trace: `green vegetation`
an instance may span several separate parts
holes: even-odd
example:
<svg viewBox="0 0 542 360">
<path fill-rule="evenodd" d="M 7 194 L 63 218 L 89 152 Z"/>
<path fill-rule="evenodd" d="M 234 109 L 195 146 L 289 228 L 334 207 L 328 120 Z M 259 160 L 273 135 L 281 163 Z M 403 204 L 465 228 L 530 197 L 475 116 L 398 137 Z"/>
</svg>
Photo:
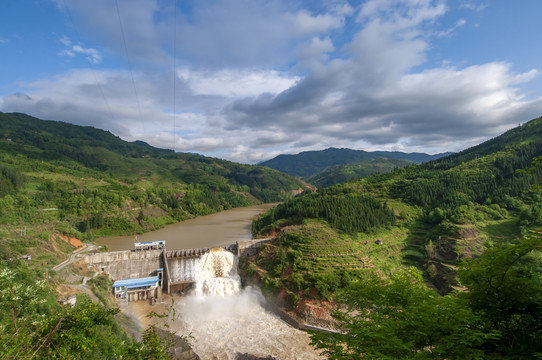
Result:
<svg viewBox="0 0 542 360">
<path fill-rule="evenodd" d="M 542 237 L 540 232 L 530 232 L 542 225 L 542 204 L 539 190 L 542 172 L 538 155 L 542 153 L 542 118 L 532 121 L 485 143 L 448 157 L 320 190 L 311 194 L 303 194 L 274 208 L 254 222 L 253 233 L 263 235 L 277 231 L 276 239 L 246 265 L 252 271 L 258 273 L 268 291 L 286 293 L 293 312 L 305 298 L 337 301 L 341 306 L 335 315 L 343 332 L 337 334 L 317 333 L 313 335 L 314 344 L 325 350 L 330 359 L 356 359 L 362 357 L 384 359 L 517 359 L 542 357 L 541 332 Z M 350 199 L 355 199 L 360 207 L 348 212 Z M 345 203 L 344 210 L 334 203 Z"/>
<path fill-rule="evenodd" d="M 372 174 L 390 171 L 398 167 L 403 167 L 410 163 L 420 163 L 439 158 L 448 154 L 431 155 L 420 153 L 410 153 L 379 151 L 371 152 L 359 150 L 329 148 L 321 151 L 308 151 L 293 155 L 280 155 L 273 159 L 261 163 L 261 165 L 304 179 L 318 186 L 328 186 Z"/>
<path fill-rule="evenodd" d="M 383 158 L 351 163 L 336 166 L 330 169 L 325 170 L 312 176 L 306 178 L 306 181 L 318 187 L 327 187 L 346 182 L 370 176 L 370 175 L 390 172 L 394 170 L 414 164 L 410 161 L 401 159 L 389 159 Z"/>
<path fill-rule="evenodd" d="M 108 132 L 89 127 L 82 127 L 60 122 L 44 121 L 22 114 L 0 114 L 0 224 L 11 227 L 22 223 L 29 227 L 37 227 L 47 222 L 53 230 L 83 239 L 91 239 L 98 236 L 140 233 L 158 228 L 166 224 L 227 209 L 259 203 L 280 201 L 292 196 L 290 192 L 307 186 L 302 181 L 268 168 L 238 164 L 191 154 L 177 154 L 172 151 L 154 148 L 142 142 L 126 142 Z"/>
<path fill-rule="evenodd" d="M 294 201 L 284 203 L 273 209 L 263 216 L 254 221 L 253 227 L 257 230 L 273 225 L 275 219 L 289 219 L 290 224 L 300 224 L 304 219 L 311 218 L 324 219 L 334 228 L 350 234 L 364 232 L 374 227 L 394 225 L 396 220 L 394 213 L 387 205 L 367 194 L 359 194 L 347 188 L 334 188 L 332 189 L 324 189 L 318 192 L 299 197 Z"/>
<path fill-rule="evenodd" d="M 542 222 L 542 196 L 531 187 L 539 184 L 542 170 L 530 164 L 542 151 L 542 119 L 537 119 L 474 148 L 420 165 L 414 165 L 386 174 L 382 174 L 301 195 L 278 206 L 253 222 L 253 233 L 264 235 L 275 229 L 282 229 L 275 245 L 288 252 L 288 243 L 283 241 L 292 231 L 300 243 L 317 245 L 318 241 L 306 232 L 307 221 L 315 218 L 328 233 L 336 233 L 343 242 L 354 244 L 350 249 L 329 249 L 325 255 L 326 261 L 340 267 L 344 260 L 332 256 L 333 252 L 354 254 L 374 264 L 378 261 L 380 270 L 393 271 L 398 265 L 397 258 L 402 258 L 403 265 L 416 266 L 423 270 L 427 279 L 444 294 L 459 286 L 455 270 L 461 261 L 481 254 L 487 245 L 504 245 L 516 242 L 531 228 Z M 380 239 L 389 252 L 387 257 L 371 254 L 374 242 Z M 402 235 L 400 237 L 384 238 L 385 232 Z M 280 283 L 285 274 L 277 274 L 274 283 Z M 329 270 L 329 276 L 341 277 L 340 273 Z M 530 169 L 527 173 L 517 173 L 516 169 Z M 262 267 L 270 273 L 271 268 Z M 283 268 L 288 269 L 288 261 Z"/>
<path fill-rule="evenodd" d="M 169 350 L 166 340 L 158 337 L 153 327 L 146 331 L 142 342 L 137 342 L 127 336 L 117 323 L 114 316 L 119 310 L 93 302 L 85 295 L 78 295 L 75 307 L 57 305 L 56 297 L 44 274 L 28 267 L 20 261 L 0 262 L 0 359 L 107 359 L 118 358 L 141 359 L 167 359 Z"/>
<path fill-rule="evenodd" d="M 440 297 L 424 285 L 421 273 L 413 268 L 402 269 L 385 278 L 373 272 L 351 282 L 338 300 L 347 307 L 335 314 L 343 331 L 339 333 L 329 333 L 313 332 L 312 337 L 313 344 L 324 350 L 330 359 L 359 359 L 360 355 L 373 359 L 532 359 L 542 357 L 541 319 L 542 314 L 540 258 L 542 254 L 542 235 L 535 233 L 515 245 L 488 250 L 481 257 L 464 262 L 459 273 L 461 281 L 468 290 Z"/>
</svg>

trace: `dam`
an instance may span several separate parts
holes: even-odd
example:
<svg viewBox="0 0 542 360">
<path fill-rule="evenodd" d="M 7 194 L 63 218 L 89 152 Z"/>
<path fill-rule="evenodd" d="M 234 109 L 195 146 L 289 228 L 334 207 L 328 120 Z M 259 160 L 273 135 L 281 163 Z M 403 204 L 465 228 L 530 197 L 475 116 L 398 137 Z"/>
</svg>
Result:
<svg viewBox="0 0 542 360">
<path fill-rule="evenodd" d="M 326 358 L 311 346 L 308 334 L 291 326 L 267 308 L 266 301 L 259 288 L 254 286 L 242 287 L 240 278 L 237 272 L 239 258 L 252 256 L 257 254 L 261 245 L 270 239 L 242 241 L 224 247 L 183 249 L 176 250 L 156 249 L 121 251 L 88 255 L 86 261 L 100 271 L 106 272 L 115 280 L 132 278 L 135 282 L 134 286 L 157 283 L 156 294 L 168 293 L 175 299 L 173 312 L 168 315 L 168 328 L 179 334 L 191 334 L 190 347 L 200 360 L 235 360 L 239 354 L 249 354 L 265 358 L 270 357 L 285 360 L 322 360 Z M 151 299 L 155 295 L 142 287 L 131 289 L 126 305 L 130 313 L 148 326 L 158 324 L 149 319 L 146 315 L 152 312 L 166 311 L 167 307 L 163 301 L 136 301 Z M 185 295 L 178 297 L 174 296 L 181 290 Z"/>
<path fill-rule="evenodd" d="M 162 293 L 171 294 L 184 291 L 192 287 L 200 275 L 200 260 L 207 254 L 221 249 L 234 255 L 235 262 L 239 257 L 246 257 L 255 255 L 261 245 L 271 239 L 262 239 L 238 241 L 234 244 L 215 248 L 195 248 L 189 249 L 167 250 L 164 241 L 135 243 L 133 250 L 120 251 L 90 254 L 85 256 L 84 261 L 99 272 L 109 274 L 110 278 L 115 282 L 114 287 L 116 297 L 128 298 L 129 301 L 142 300 L 160 297 Z M 237 263 L 230 265 L 237 268 Z"/>
<path fill-rule="evenodd" d="M 131 275 L 141 277 L 153 276 L 159 267 L 165 269 L 164 257 L 167 261 L 170 277 L 170 296 L 164 296 L 162 301 L 137 301 L 123 302 L 122 311 L 142 326 L 160 325 L 160 320 L 148 317 L 148 313 L 169 313 L 173 300 L 175 314 L 168 317 L 169 329 L 179 334 L 191 334 L 191 347 L 201 360 L 234 360 L 237 353 L 251 354 L 265 358 L 271 356 L 283 360 L 325 360 L 311 345 L 308 334 L 289 325 L 270 309 L 259 288 L 255 286 L 241 287 L 234 266 L 229 270 L 222 266 L 214 268 L 212 264 L 230 264 L 229 253 L 240 258 L 255 255 L 266 239 L 252 240 L 251 226 L 252 219 L 268 207 L 256 206 L 247 208 L 236 209 L 189 220 L 167 227 L 166 232 L 157 231 L 137 236 L 143 242 L 165 239 L 167 247 L 165 257 L 161 254 L 164 249 L 146 249 L 142 251 L 134 249 L 134 237 L 102 239 L 98 244 L 109 247 L 114 252 L 97 254 L 87 258 L 99 272 L 109 272 L 114 280 L 127 279 Z M 193 273 L 188 262 L 198 260 L 202 271 L 197 270 L 201 286 L 181 275 Z M 215 280 L 208 278 L 222 272 L 224 276 Z M 187 286 L 183 296 L 177 296 L 177 291 Z M 201 295 L 208 290 L 212 294 L 231 293 L 227 295 Z M 167 284 L 164 280 L 160 289 L 167 293 Z M 203 255 L 198 255 L 196 249 L 204 249 Z M 212 249 L 222 248 L 225 252 L 218 251 L 211 253 Z M 178 275 L 172 274 L 176 266 L 179 271 Z M 122 265 L 112 264 L 122 260 Z M 181 281 L 189 281 L 184 286 Z M 187 260 L 185 265 L 180 259 Z M 231 246 L 238 246 L 235 251 Z"/>
</svg>

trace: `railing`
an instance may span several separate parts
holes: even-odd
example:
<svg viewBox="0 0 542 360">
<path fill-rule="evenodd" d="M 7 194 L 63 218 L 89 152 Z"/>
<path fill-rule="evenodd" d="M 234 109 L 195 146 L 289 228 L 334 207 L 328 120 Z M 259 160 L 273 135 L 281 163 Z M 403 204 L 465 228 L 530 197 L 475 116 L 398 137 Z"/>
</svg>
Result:
<svg viewBox="0 0 542 360">
<path fill-rule="evenodd" d="M 166 256 L 167 258 L 190 257 L 194 257 L 201 256 L 211 251 L 211 248 L 194 248 L 192 249 L 188 249 L 170 250 L 166 251 Z M 236 254 L 237 252 L 237 244 L 232 244 L 227 246 L 223 246 L 222 248 L 228 251 L 232 252 Z"/>
</svg>

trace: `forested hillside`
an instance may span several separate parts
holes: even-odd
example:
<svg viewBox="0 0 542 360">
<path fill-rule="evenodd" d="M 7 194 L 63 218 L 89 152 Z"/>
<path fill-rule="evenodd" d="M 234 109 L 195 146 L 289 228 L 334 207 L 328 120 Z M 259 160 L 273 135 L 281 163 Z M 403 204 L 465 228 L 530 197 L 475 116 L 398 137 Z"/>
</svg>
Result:
<svg viewBox="0 0 542 360">
<path fill-rule="evenodd" d="M 277 293 L 295 313 L 303 317 L 309 313 L 313 299 L 342 301 L 354 311 L 364 313 L 362 320 L 343 313 L 338 317 L 342 324 L 358 335 L 351 339 L 348 334 L 316 337 L 316 343 L 331 354 L 345 354 L 346 348 L 332 344 L 342 343 L 354 346 L 354 354 L 366 353 L 377 358 L 431 358 L 424 347 L 433 347 L 447 358 L 473 358 L 488 353 L 507 358 L 519 358 L 540 352 L 536 332 L 542 330 L 534 319 L 541 315 L 542 303 L 526 293 L 540 289 L 542 269 L 540 234 L 530 235 L 530 231 L 542 225 L 542 200 L 539 188 L 542 175 L 540 160 L 542 153 L 542 118 L 538 118 L 480 145 L 440 159 L 301 195 L 278 206 L 255 221 L 252 230 L 257 234 L 277 233 L 276 239 L 265 247 L 257 257 L 244 264 L 250 273 L 258 275 L 268 291 Z M 439 328 L 414 334 L 407 331 L 409 325 L 421 330 L 431 316 L 447 316 L 455 312 L 459 315 L 454 330 Z M 461 345 L 451 338 L 427 340 L 430 332 L 463 331 L 481 330 Z M 442 294 L 452 294 L 439 300 L 448 305 L 432 303 L 434 295 L 423 283 L 429 283 Z M 412 314 L 411 324 L 395 315 L 385 324 L 388 312 Z M 434 307 L 457 307 L 449 314 L 433 314 Z M 515 282 L 525 285 L 525 298 L 520 289 L 509 287 Z M 480 298 L 453 294 L 466 289 Z M 398 343 L 387 348 L 378 337 Z M 455 344 L 461 355 L 455 355 L 448 344 Z M 408 266 L 420 270 L 423 278 Z M 372 326 L 363 325 L 370 317 Z M 361 342 L 354 341 L 356 337 L 367 339 Z"/>
<path fill-rule="evenodd" d="M 329 148 L 321 151 L 310 151 L 304 152 L 294 155 L 280 155 L 270 160 L 261 163 L 259 164 L 304 179 L 313 178 L 325 171 L 329 171 L 340 165 L 351 164 L 362 164 L 368 162 L 372 162 L 374 166 L 367 166 L 359 175 L 366 176 L 368 171 L 372 174 L 389 170 L 393 170 L 396 166 L 389 168 L 390 159 L 403 160 L 402 164 L 399 162 L 397 166 L 400 167 L 404 162 L 420 163 L 432 160 L 449 154 L 448 153 L 442 154 L 431 155 L 420 153 L 410 153 L 379 151 L 371 152 L 360 150 Z M 339 181 L 331 179 L 327 183 L 338 183 Z M 332 174 L 326 175 L 329 179 Z M 383 165 L 375 165 L 380 163 L 381 161 Z"/>
<path fill-rule="evenodd" d="M 385 173 L 414 164 L 409 160 L 381 158 L 383 159 L 376 159 L 350 163 L 342 165 L 338 165 L 329 169 L 323 171 L 317 174 L 306 178 L 306 181 L 318 187 L 327 187 L 346 182 L 370 176 L 371 175 Z"/>
<path fill-rule="evenodd" d="M 47 226 L 83 239 L 90 239 L 98 235 L 138 233 L 161 227 L 165 224 L 226 209 L 258 203 L 280 201 L 292 196 L 292 192 L 307 187 L 305 183 L 288 175 L 264 167 L 244 165 L 193 154 L 178 154 L 173 151 L 155 148 L 143 142 L 126 142 L 108 132 L 90 127 L 82 127 L 60 122 L 40 120 L 20 113 L 7 114 L 0 113 L 0 223 L 7 229 L 23 224 L 29 228 Z"/>
</svg>

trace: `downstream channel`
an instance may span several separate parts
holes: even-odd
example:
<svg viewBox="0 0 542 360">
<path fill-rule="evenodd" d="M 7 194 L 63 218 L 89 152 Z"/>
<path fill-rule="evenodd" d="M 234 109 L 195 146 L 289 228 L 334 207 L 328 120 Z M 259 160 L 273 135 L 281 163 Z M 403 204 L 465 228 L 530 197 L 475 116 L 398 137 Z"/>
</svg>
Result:
<svg viewBox="0 0 542 360">
<path fill-rule="evenodd" d="M 184 296 L 173 295 L 174 312 L 168 320 L 170 330 L 180 335 L 190 335 L 190 343 L 202 360 L 234 360 L 237 353 L 246 353 L 263 357 L 271 356 L 276 359 L 285 360 L 317 360 L 324 359 L 310 345 L 310 339 L 307 333 L 294 328 L 266 309 L 265 300 L 258 287 L 241 288 L 237 268 L 237 262 L 231 253 L 214 250 L 197 261 L 201 267 L 193 289 Z M 238 240 L 247 240 L 252 238 L 250 230 L 252 219 L 274 205 L 262 205 L 231 210 L 178 223 L 157 231 L 137 236 L 139 241 L 166 240 L 166 248 L 173 249 L 217 247 L 234 243 Z M 172 303 L 170 298 L 153 305 L 144 301 L 132 302 L 120 308 L 143 325 L 149 325 L 153 321 L 145 316 L 151 312 L 164 313 Z M 133 249 L 134 236 L 101 238 L 97 243 L 108 246 L 111 251 Z"/>
</svg>

